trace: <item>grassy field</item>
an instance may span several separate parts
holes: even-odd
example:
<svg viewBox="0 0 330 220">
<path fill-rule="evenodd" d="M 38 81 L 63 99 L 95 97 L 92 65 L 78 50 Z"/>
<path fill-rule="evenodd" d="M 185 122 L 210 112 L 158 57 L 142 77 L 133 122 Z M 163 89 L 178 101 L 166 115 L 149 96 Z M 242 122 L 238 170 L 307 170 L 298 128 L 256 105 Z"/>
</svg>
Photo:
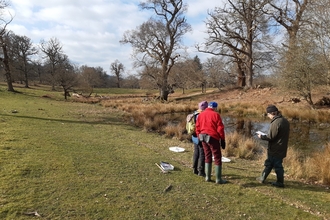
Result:
<svg viewBox="0 0 330 220">
<path fill-rule="evenodd" d="M 92 104 L 64 101 L 60 94 L 42 89 L 15 89 L 20 93 L 10 93 L 0 86 L 0 219 L 152 219 L 295 219 L 330 219 L 330 199 L 329 188 L 323 186 L 309 185 L 286 178 L 286 188 L 281 189 L 259 184 L 254 178 L 259 175 L 263 168 L 261 163 L 247 160 L 233 159 L 231 163 L 223 163 L 223 175 L 230 183 L 223 185 L 204 182 L 203 178 L 192 174 L 191 163 L 193 151 L 192 145 L 173 139 L 168 139 L 153 133 L 146 133 L 140 128 L 130 126 L 122 120 L 123 113 L 113 108 L 106 108 L 98 104 Z M 156 165 L 161 161 L 167 161 L 175 166 L 175 170 L 164 175 Z M 167 149 L 172 146 L 181 146 L 187 150 L 182 153 L 174 153 Z M 269 180 L 275 180 L 275 175 L 270 175 Z"/>
</svg>

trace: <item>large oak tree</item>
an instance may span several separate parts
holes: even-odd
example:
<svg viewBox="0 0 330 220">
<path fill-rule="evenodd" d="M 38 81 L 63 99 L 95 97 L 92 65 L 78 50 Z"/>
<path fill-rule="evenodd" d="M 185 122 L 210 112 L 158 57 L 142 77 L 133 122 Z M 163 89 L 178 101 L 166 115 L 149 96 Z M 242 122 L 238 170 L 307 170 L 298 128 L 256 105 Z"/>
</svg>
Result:
<svg viewBox="0 0 330 220">
<path fill-rule="evenodd" d="M 256 65 L 255 53 L 256 45 L 261 48 L 260 43 L 263 42 L 262 38 L 267 36 L 267 19 L 263 10 L 269 0 L 227 0 L 222 8 L 216 7 L 213 11 L 209 12 L 209 17 L 206 22 L 208 37 L 203 45 L 198 45 L 197 47 L 199 51 L 219 56 L 226 56 L 230 61 L 236 63 L 237 71 L 238 86 L 247 87 L 252 87 L 254 68 Z M 262 52 L 260 49 L 259 54 Z"/>
<path fill-rule="evenodd" d="M 11 34 L 10 37 L 10 47 L 9 49 L 11 57 L 10 56 L 11 64 L 11 65 L 18 73 L 21 77 L 19 78 L 24 81 L 26 89 L 27 88 L 29 87 L 29 76 L 31 73 L 34 67 L 32 57 L 38 53 L 38 52 L 37 48 L 33 46 L 31 39 L 25 36 L 21 36 L 13 34 Z"/>
<path fill-rule="evenodd" d="M 172 88 L 168 81 L 169 74 L 178 56 L 177 51 L 182 46 L 181 42 L 183 35 L 191 30 L 191 26 L 186 21 L 184 14 L 188 8 L 183 2 L 183 0 L 148 0 L 140 4 L 141 8 L 153 11 L 155 15 L 134 30 L 127 31 L 124 35 L 121 41 L 122 43 L 129 44 L 133 47 L 135 57 L 138 65 L 142 67 L 146 65 L 153 69 L 160 69 L 159 78 L 157 78 L 157 85 L 160 91 L 160 99 L 167 100 L 170 92 Z"/>
<path fill-rule="evenodd" d="M 13 20 L 12 16 L 10 16 L 10 20 L 6 19 L 5 12 L 5 11 L 9 5 L 9 1 L 5 0 L 0 0 L 0 43 L 1 53 L 0 62 L 2 62 L 5 70 L 5 75 L 7 83 L 7 90 L 13 92 L 15 91 L 12 84 L 11 70 L 10 67 L 10 59 L 8 53 L 8 47 L 7 43 L 9 39 L 8 40 L 8 36 L 7 25 Z"/>
</svg>

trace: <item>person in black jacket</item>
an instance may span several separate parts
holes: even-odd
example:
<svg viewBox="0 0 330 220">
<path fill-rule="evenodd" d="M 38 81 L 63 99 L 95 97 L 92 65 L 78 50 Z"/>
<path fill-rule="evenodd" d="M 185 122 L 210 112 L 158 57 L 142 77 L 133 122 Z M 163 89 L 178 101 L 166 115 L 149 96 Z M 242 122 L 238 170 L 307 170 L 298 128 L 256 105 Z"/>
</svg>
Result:
<svg viewBox="0 0 330 220">
<path fill-rule="evenodd" d="M 205 156 L 202 144 L 199 139 L 196 135 L 196 133 L 195 131 L 192 135 L 192 141 L 194 145 L 193 162 L 193 173 L 200 176 L 205 177 Z M 191 119 L 196 121 L 199 113 L 200 113 L 205 110 L 208 106 L 208 102 L 207 101 L 203 101 L 198 104 L 199 108 L 194 114 L 194 119 Z"/>
<path fill-rule="evenodd" d="M 258 182 L 264 183 L 267 177 L 270 173 L 273 168 L 274 168 L 277 177 L 277 181 L 272 183 L 273 186 L 280 187 L 284 187 L 284 178 L 283 159 L 286 157 L 289 137 L 290 125 L 287 119 L 283 117 L 281 113 L 275 105 L 271 105 L 266 108 L 267 116 L 271 119 L 270 128 L 268 134 L 266 135 L 257 134 L 260 139 L 268 141 L 267 158 L 264 163 L 265 168 L 264 169 L 261 176 L 256 178 Z"/>
</svg>

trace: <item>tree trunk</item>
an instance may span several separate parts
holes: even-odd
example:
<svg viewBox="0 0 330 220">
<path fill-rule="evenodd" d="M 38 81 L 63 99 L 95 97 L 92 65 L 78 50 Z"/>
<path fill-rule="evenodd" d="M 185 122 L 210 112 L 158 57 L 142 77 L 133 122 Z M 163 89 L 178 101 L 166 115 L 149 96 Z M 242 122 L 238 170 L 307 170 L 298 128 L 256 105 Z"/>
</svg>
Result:
<svg viewBox="0 0 330 220">
<path fill-rule="evenodd" d="M 7 82 L 7 90 L 13 92 L 15 92 L 14 87 L 13 89 L 11 74 L 9 63 L 9 59 L 7 49 L 7 47 L 3 40 L 3 36 L 1 34 L 0 39 L 0 41 L 2 45 L 3 55 L 5 57 L 0 60 L 3 62 L 5 71 L 5 74 Z"/>
<path fill-rule="evenodd" d="M 246 60 L 246 86 L 244 87 L 251 88 L 252 88 L 253 80 L 253 32 L 251 31 L 249 31 L 248 36 L 248 42 L 246 46 L 246 51 L 247 55 L 245 56 Z M 251 29 L 248 30 L 252 30 L 252 23 L 247 27 Z"/>
<path fill-rule="evenodd" d="M 252 85 L 253 79 L 251 70 L 249 70 L 246 75 L 246 83 L 245 87 L 248 88 L 252 88 Z"/>
<path fill-rule="evenodd" d="M 160 95 L 160 99 L 166 101 L 168 100 L 169 91 L 168 78 L 168 61 L 166 60 L 165 59 L 162 65 L 162 78 Z"/>
<path fill-rule="evenodd" d="M 25 88 L 29 88 L 28 77 L 27 73 L 26 71 L 24 75 L 25 79 L 24 81 L 25 83 Z"/>
<path fill-rule="evenodd" d="M 13 89 L 11 74 L 10 72 L 7 72 L 7 68 L 5 68 L 6 70 L 5 76 L 6 76 L 7 85 L 7 89 L 8 91 L 15 92 L 14 87 Z"/>
<path fill-rule="evenodd" d="M 238 75 L 237 82 L 237 86 L 241 87 L 245 87 L 246 83 L 246 79 L 244 70 L 243 67 L 244 69 L 243 65 L 245 64 L 239 63 L 238 62 L 237 71 Z"/>
<path fill-rule="evenodd" d="M 160 95 L 160 99 L 166 101 L 168 100 L 168 96 L 169 92 L 168 91 L 167 86 L 165 86 L 167 88 L 164 88 L 164 86 L 161 88 Z"/>
<path fill-rule="evenodd" d="M 120 79 L 119 74 L 115 74 L 117 75 L 117 88 L 120 88 Z"/>
</svg>

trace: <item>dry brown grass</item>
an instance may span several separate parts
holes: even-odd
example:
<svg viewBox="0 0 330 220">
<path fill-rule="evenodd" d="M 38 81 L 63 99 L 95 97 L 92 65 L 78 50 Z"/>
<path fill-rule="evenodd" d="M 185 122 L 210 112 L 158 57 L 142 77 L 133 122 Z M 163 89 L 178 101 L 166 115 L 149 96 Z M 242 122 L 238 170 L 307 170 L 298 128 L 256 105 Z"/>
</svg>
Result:
<svg viewBox="0 0 330 220">
<path fill-rule="evenodd" d="M 330 122 L 330 118 L 328 117 L 329 113 L 329 110 L 327 109 L 319 109 L 317 110 L 313 109 L 293 108 L 282 108 L 281 110 L 283 115 L 287 118 L 299 121 L 314 122 L 320 123 L 325 122 Z"/>
<path fill-rule="evenodd" d="M 253 139 L 251 138 L 246 137 L 242 135 L 237 132 L 229 133 L 226 137 L 226 142 L 227 146 L 225 150 L 224 151 L 224 155 L 227 156 L 233 156 L 238 158 L 247 159 L 254 159 L 258 158 L 263 149 L 261 145 Z"/>
<path fill-rule="evenodd" d="M 283 165 L 288 175 L 295 179 L 302 179 L 307 177 L 307 173 L 305 171 L 304 162 L 302 161 L 306 160 L 301 156 L 302 154 L 297 150 L 289 147 L 288 149 L 286 158 L 283 161 Z"/>
<path fill-rule="evenodd" d="M 330 143 L 326 143 L 328 144 L 323 149 L 317 151 L 308 156 L 303 157 L 301 152 L 299 150 L 288 147 L 287 157 L 283 160 L 283 165 L 287 176 L 290 178 L 302 181 L 305 181 L 327 185 L 330 185 Z M 260 154 L 259 161 L 262 164 L 267 157 L 267 151 L 265 150 L 261 156 Z"/>
<path fill-rule="evenodd" d="M 311 179 L 315 179 L 323 184 L 329 185 L 330 183 L 330 168 L 329 170 L 330 164 L 330 143 L 328 143 L 323 149 L 313 153 L 311 157 L 307 159 L 306 158 L 306 163 L 304 163 L 305 169 L 307 170 L 306 173 L 308 173 L 308 177 Z"/>
<path fill-rule="evenodd" d="M 185 130 L 183 126 L 170 124 L 171 125 L 168 125 L 164 128 L 165 136 L 168 137 L 180 140 L 180 141 L 187 140 L 189 137 L 189 135 L 185 134 Z"/>
</svg>

